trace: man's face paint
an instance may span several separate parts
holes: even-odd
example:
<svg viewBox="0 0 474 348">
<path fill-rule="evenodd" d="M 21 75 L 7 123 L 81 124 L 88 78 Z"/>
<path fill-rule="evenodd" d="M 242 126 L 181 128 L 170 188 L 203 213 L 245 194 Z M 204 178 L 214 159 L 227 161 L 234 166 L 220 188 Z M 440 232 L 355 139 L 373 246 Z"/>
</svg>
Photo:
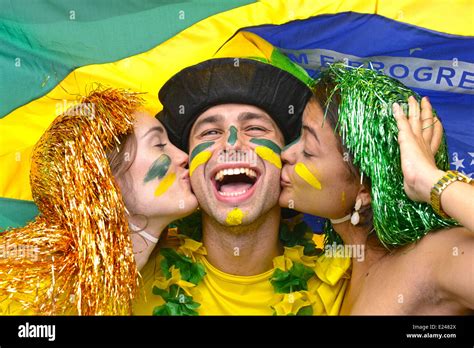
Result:
<svg viewBox="0 0 474 348">
<path fill-rule="evenodd" d="M 146 183 L 152 180 L 157 179 L 161 180 L 158 186 L 155 191 L 155 196 L 159 196 L 166 192 L 169 188 L 174 182 L 176 178 L 176 173 L 169 173 L 169 168 L 171 163 L 171 159 L 167 154 L 163 154 L 155 161 L 153 163 L 146 175 L 144 181 Z"/>
<path fill-rule="evenodd" d="M 281 169 L 282 165 L 280 156 L 281 152 L 281 148 L 277 144 L 270 140 L 261 138 L 253 138 L 249 141 L 258 145 L 255 149 L 255 151 L 259 157 L 268 162 L 272 164 L 279 169 Z"/>
<path fill-rule="evenodd" d="M 227 140 L 228 144 L 230 144 L 232 146 L 236 143 L 237 139 L 237 129 L 236 127 L 232 125 L 229 129 L 229 136 Z"/>
<path fill-rule="evenodd" d="M 235 208 L 229 212 L 226 218 L 226 223 L 231 226 L 236 226 L 242 224 L 242 221 L 245 214 L 244 213 L 241 209 L 237 208 Z"/>
<path fill-rule="evenodd" d="M 214 144 L 213 140 L 209 142 L 205 142 L 197 145 L 192 151 L 190 155 L 190 161 L 189 172 L 190 176 L 192 176 L 195 169 L 201 165 L 206 163 L 211 157 L 212 156 L 212 152 L 206 149 L 214 145 Z"/>
<path fill-rule="evenodd" d="M 321 190 L 322 187 L 321 184 L 314 174 L 308 169 L 304 163 L 300 162 L 298 162 L 295 166 L 295 171 L 298 176 L 299 176 L 306 182 L 313 187 L 318 190 Z"/>
<path fill-rule="evenodd" d="M 280 161 L 278 153 L 263 144 L 252 144 L 249 139 L 256 138 L 263 138 L 270 139 L 281 147 L 282 134 L 269 115 L 259 108 L 251 105 L 243 104 L 221 104 L 208 109 L 198 117 L 189 134 L 190 149 L 190 169 L 194 170 L 190 178 L 193 190 L 203 211 L 223 226 L 240 226 L 254 222 L 276 205 L 279 196 L 280 176 L 280 169 L 276 166 Z M 204 142 L 215 142 L 212 146 L 201 151 L 209 151 L 212 155 L 203 161 L 197 161 L 197 154 L 194 159 L 191 152 L 195 147 Z M 273 161 L 276 165 L 272 165 L 262 158 L 270 158 L 272 153 L 278 159 Z M 259 154 L 255 151 L 255 147 L 260 147 L 270 153 Z M 236 173 L 236 169 L 244 169 L 242 173 Z M 251 117 L 241 117 L 245 113 Z"/>
</svg>

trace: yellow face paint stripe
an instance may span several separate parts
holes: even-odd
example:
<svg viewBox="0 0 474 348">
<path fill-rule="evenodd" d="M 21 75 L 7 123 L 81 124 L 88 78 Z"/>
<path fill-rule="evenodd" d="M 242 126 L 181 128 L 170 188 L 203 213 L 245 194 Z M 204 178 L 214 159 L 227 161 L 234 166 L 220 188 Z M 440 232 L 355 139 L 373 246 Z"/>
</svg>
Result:
<svg viewBox="0 0 474 348">
<path fill-rule="evenodd" d="M 159 196 L 166 192 L 169 188 L 174 182 L 176 178 L 176 174 L 174 173 L 168 173 L 160 182 L 158 186 L 155 191 L 155 196 Z"/>
<path fill-rule="evenodd" d="M 281 159 L 279 155 L 274 152 L 274 151 L 267 147 L 261 146 L 257 146 L 255 149 L 256 154 L 264 160 L 274 165 L 279 169 L 283 168 L 282 167 Z"/>
<path fill-rule="evenodd" d="M 295 172 L 305 181 L 310 185 L 316 189 L 321 191 L 321 184 L 318 179 L 314 176 L 314 174 L 310 172 L 308 168 L 302 163 L 297 163 L 295 167 Z"/>
<path fill-rule="evenodd" d="M 195 156 L 192 160 L 190 164 L 189 174 L 192 176 L 195 169 L 201 165 L 205 163 L 211 158 L 212 154 L 210 151 L 203 151 Z"/>
<path fill-rule="evenodd" d="M 241 209 L 237 208 L 234 208 L 233 210 L 229 212 L 226 218 L 226 223 L 231 226 L 236 226 L 242 224 L 242 221 L 245 214 L 244 213 Z"/>
</svg>

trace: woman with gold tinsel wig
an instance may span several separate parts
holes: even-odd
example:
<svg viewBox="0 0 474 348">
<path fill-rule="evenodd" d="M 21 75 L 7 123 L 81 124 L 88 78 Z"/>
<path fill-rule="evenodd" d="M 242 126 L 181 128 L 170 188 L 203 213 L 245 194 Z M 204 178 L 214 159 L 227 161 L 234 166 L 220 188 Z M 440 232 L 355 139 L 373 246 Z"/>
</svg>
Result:
<svg viewBox="0 0 474 348">
<path fill-rule="evenodd" d="M 187 155 L 168 143 L 166 132 L 159 122 L 142 108 L 142 100 L 138 94 L 116 89 L 101 89 L 93 92 L 78 104 L 56 118 L 37 143 L 33 152 L 30 179 L 33 198 L 40 212 L 36 219 L 24 227 L 0 233 L 0 241 L 3 245 L 27 248 L 35 251 L 26 255 L 10 253 L 0 261 L 0 304 L 3 314 L 77 315 L 125 315 L 131 313 L 132 303 L 138 288 L 138 272 L 157 243 L 161 233 L 172 220 L 186 215 L 195 210 L 198 203 L 190 190 L 186 169 Z"/>
</svg>

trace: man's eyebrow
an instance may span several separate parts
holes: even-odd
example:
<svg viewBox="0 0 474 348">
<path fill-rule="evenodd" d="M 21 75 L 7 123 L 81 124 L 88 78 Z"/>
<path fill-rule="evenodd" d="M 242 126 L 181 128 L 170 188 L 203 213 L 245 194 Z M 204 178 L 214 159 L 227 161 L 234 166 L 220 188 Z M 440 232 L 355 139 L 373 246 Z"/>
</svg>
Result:
<svg viewBox="0 0 474 348">
<path fill-rule="evenodd" d="M 248 112 L 244 112 L 238 115 L 238 121 L 245 121 L 259 119 L 266 119 L 265 115 L 260 113 Z"/>
<path fill-rule="evenodd" d="M 210 115 L 198 120 L 194 126 L 195 129 L 199 129 L 197 128 L 203 125 L 203 124 L 216 123 L 223 120 L 223 116 L 221 115 Z"/>
<path fill-rule="evenodd" d="M 163 127 L 159 126 L 155 126 L 157 127 L 154 127 L 148 130 L 142 137 L 143 138 L 149 134 L 150 133 L 154 131 L 158 131 L 158 132 L 163 134 L 164 132 L 164 131 Z"/>
<path fill-rule="evenodd" d="M 302 128 L 307 131 L 314 136 L 318 143 L 320 143 L 319 139 L 316 133 L 313 129 L 314 128 L 312 128 L 307 125 L 303 124 Z"/>
</svg>

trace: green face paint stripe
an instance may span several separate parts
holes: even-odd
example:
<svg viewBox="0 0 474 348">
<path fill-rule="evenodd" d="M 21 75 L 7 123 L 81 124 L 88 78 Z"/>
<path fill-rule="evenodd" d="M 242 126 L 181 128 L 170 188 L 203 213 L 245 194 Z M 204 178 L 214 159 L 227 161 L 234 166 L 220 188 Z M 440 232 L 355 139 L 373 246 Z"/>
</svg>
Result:
<svg viewBox="0 0 474 348">
<path fill-rule="evenodd" d="M 210 142 L 205 142 L 198 145 L 192 150 L 189 161 L 191 162 L 192 161 L 194 157 L 207 148 L 215 144 L 212 141 Z"/>
<path fill-rule="evenodd" d="M 297 143 L 301 139 L 301 135 L 299 136 L 295 139 L 295 140 L 283 147 L 283 151 L 287 150 L 289 148 Z"/>
<path fill-rule="evenodd" d="M 165 154 L 162 154 L 158 159 L 154 161 L 147 173 L 144 180 L 145 183 L 157 178 L 161 179 L 165 176 L 169 169 L 171 162 L 171 161 L 170 157 Z"/>
<path fill-rule="evenodd" d="M 279 155 L 281 154 L 281 149 L 277 144 L 272 141 L 267 139 L 257 138 L 253 138 L 249 141 L 258 145 L 264 146 L 271 149 L 274 152 Z"/>
<path fill-rule="evenodd" d="M 229 131 L 230 133 L 227 142 L 231 145 L 233 146 L 237 140 L 237 128 L 234 126 L 230 126 Z"/>
</svg>

